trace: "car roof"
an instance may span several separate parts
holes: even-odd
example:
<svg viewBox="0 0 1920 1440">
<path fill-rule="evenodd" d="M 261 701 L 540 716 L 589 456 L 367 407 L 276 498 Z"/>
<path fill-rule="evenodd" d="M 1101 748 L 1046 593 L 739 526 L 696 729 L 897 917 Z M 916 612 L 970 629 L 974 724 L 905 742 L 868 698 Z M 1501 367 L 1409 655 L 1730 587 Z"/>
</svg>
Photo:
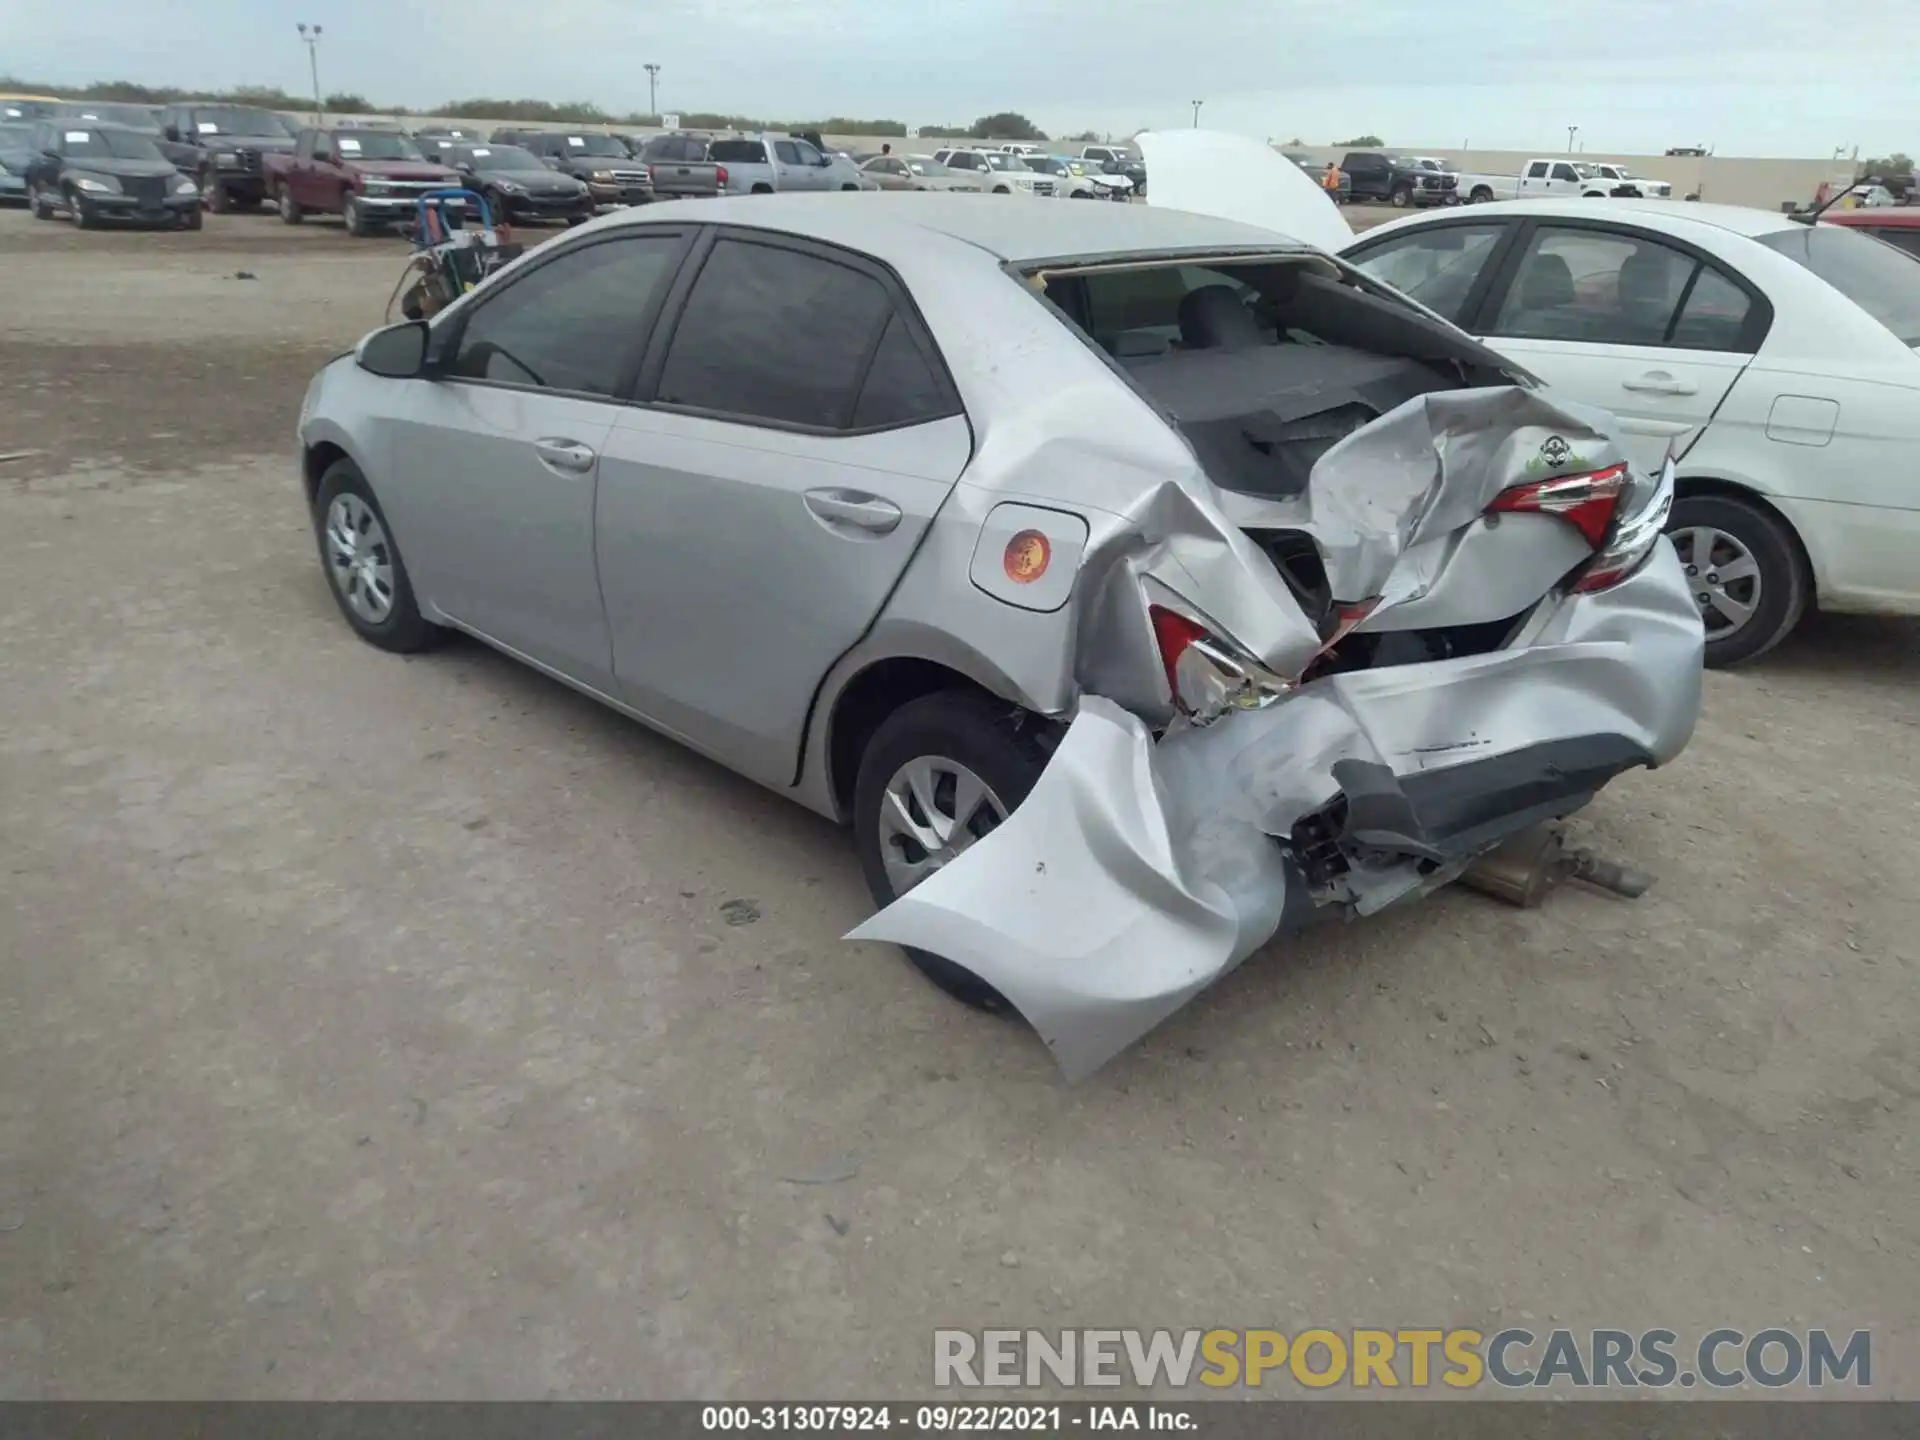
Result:
<svg viewBox="0 0 1920 1440">
<path fill-rule="evenodd" d="M 1682 234 L 1691 226 L 1707 226 L 1749 237 L 1776 233 L 1793 223 L 1788 216 L 1778 212 L 1709 203 L 1642 199 L 1576 199 L 1571 198 L 1504 201 L 1463 208 L 1431 211 L 1361 232 L 1357 239 L 1430 221 L 1436 217 L 1483 219 L 1525 216 L 1586 219 L 1625 218 Z"/>
<path fill-rule="evenodd" d="M 52 128 L 109 132 L 150 137 L 152 132 L 144 128 L 99 120 L 85 119 L 83 124 L 75 117 L 56 116 L 42 122 Z"/>
<path fill-rule="evenodd" d="M 977 197 L 924 194 L 783 193 L 698 200 L 699 222 L 768 228 L 845 246 L 881 257 L 925 244 L 929 234 L 945 236 L 1013 264 L 1145 253 L 1246 249 L 1312 251 L 1312 247 L 1273 231 L 1202 215 L 1148 206 L 1070 206 L 1018 200 L 983 204 Z M 617 211 L 603 225 L 669 218 L 672 204 Z M 670 215 L 682 224 L 692 216 Z"/>
</svg>

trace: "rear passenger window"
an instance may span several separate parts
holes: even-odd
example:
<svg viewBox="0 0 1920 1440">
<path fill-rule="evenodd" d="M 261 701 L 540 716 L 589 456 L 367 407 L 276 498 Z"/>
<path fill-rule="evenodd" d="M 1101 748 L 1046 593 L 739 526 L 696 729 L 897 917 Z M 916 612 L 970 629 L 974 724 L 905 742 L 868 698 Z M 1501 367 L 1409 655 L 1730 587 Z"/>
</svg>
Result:
<svg viewBox="0 0 1920 1440">
<path fill-rule="evenodd" d="M 717 241 L 696 282 L 670 342 L 657 391 L 659 403 L 696 408 L 745 419 L 834 429 L 846 427 L 854 410 L 860 383 L 881 328 L 891 313 L 891 300 L 880 282 L 855 268 L 794 250 L 733 239 Z"/>
<path fill-rule="evenodd" d="M 871 364 L 853 416 L 853 428 L 860 429 L 911 424 L 953 413 L 940 382 L 897 311 L 889 320 Z"/>
<path fill-rule="evenodd" d="M 1667 343 L 1673 347 L 1730 352 L 1741 351 L 1751 301 L 1748 295 L 1727 277 L 1716 270 L 1703 268 L 1679 313 Z"/>
<path fill-rule="evenodd" d="M 654 294 L 675 269 L 683 238 L 669 234 L 628 237 L 585 246 L 540 266 L 477 305 L 459 336 L 448 370 L 459 378 L 612 397 L 643 339 L 642 325 Z"/>
</svg>

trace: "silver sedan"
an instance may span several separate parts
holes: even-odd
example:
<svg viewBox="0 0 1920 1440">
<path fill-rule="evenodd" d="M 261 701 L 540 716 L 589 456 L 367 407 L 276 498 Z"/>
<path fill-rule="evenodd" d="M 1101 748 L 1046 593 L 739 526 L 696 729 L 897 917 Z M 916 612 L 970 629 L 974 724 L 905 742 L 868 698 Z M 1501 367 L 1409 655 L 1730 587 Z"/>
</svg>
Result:
<svg viewBox="0 0 1920 1440">
<path fill-rule="evenodd" d="M 462 630 L 851 828 L 879 912 L 854 934 L 897 942 L 936 983 L 970 1004 L 1023 1014 L 1073 1076 L 1095 1068 L 1269 939 L 1321 913 L 1365 913 L 1430 892 L 1516 829 L 1578 808 L 1622 770 L 1669 761 L 1689 739 L 1699 703 L 1702 627 L 1671 547 L 1659 541 L 1672 480 L 1623 463 L 1603 414 L 1553 403 L 1491 351 L 1327 254 L 1263 229 L 1143 206 L 988 206 L 966 196 L 777 196 L 610 215 L 525 255 L 434 318 L 375 332 L 313 380 L 298 433 L 320 559 L 346 623 L 380 649 L 415 652 Z"/>
</svg>

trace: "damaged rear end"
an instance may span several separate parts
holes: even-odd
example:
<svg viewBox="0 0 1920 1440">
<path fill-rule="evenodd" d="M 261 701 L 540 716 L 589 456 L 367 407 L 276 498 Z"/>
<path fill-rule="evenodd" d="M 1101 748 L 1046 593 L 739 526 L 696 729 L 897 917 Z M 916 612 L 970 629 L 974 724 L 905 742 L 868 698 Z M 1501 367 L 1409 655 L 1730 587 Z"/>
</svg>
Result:
<svg viewBox="0 0 1920 1440">
<path fill-rule="evenodd" d="M 1604 414 L 1551 400 L 1478 342 L 1327 259 L 1300 254 L 1051 267 L 1027 277 L 1193 452 L 1194 472 L 1131 495 L 1087 545 L 1075 583 L 1078 706 L 1033 794 L 1001 827 L 853 932 L 942 955 L 993 985 L 1038 1030 L 1071 1079 L 1090 1073 L 1269 940 L 1329 916 L 1362 916 L 1433 890 L 1522 829 L 1576 812 L 1623 770 L 1665 764 L 1687 744 L 1699 709 L 1703 633 L 1675 555 L 1661 540 L 1674 477 L 1635 474 L 1612 443 Z"/>
</svg>

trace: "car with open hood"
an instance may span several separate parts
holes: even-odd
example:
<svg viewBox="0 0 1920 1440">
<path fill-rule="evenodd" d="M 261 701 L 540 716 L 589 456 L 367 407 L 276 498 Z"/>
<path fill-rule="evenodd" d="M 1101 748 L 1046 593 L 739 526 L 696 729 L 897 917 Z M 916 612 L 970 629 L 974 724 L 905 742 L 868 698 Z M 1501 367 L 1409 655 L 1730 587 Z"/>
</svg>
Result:
<svg viewBox="0 0 1920 1440">
<path fill-rule="evenodd" d="M 1317 246 L 1267 229 L 1159 207 L 994 204 L 968 195 L 748 196 L 608 215 L 495 273 L 430 320 L 378 330 L 316 375 L 301 408 L 298 443 L 319 558 L 345 623 L 376 648 L 412 653 L 460 629 L 850 827 L 879 912 L 853 934 L 900 944 L 926 975 L 963 1001 L 1024 1015 L 1074 1077 L 1097 1067 L 1274 936 L 1428 894 L 1518 829 L 1577 810 L 1622 771 L 1669 762 L 1689 740 L 1700 700 L 1702 623 L 1663 526 L 1672 473 L 1631 464 L 1604 413 L 1544 395 L 1522 368 Z M 1275 155 L 1320 208 L 1331 204 Z"/>
<path fill-rule="evenodd" d="M 293 125 L 276 112 L 259 107 L 229 104 L 182 103 L 166 106 L 162 112 L 161 150 L 182 172 L 195 178 L 208 209 L 217 213 L 258 207 L 267 196 L 264 156 L 293 151 L 296 135 Z"/>
<path fill-rule="evenodd" d="M 196 230 L 201 227 L 201 194 L 193 181 L 180 173 L 147 133 L 122 127 L 70 120 L 38 122 L 24 176 L 29 203 L 35 217 L 46 221 L 64 214 L 83 230 L 116 221 Z"/>
</svg>

